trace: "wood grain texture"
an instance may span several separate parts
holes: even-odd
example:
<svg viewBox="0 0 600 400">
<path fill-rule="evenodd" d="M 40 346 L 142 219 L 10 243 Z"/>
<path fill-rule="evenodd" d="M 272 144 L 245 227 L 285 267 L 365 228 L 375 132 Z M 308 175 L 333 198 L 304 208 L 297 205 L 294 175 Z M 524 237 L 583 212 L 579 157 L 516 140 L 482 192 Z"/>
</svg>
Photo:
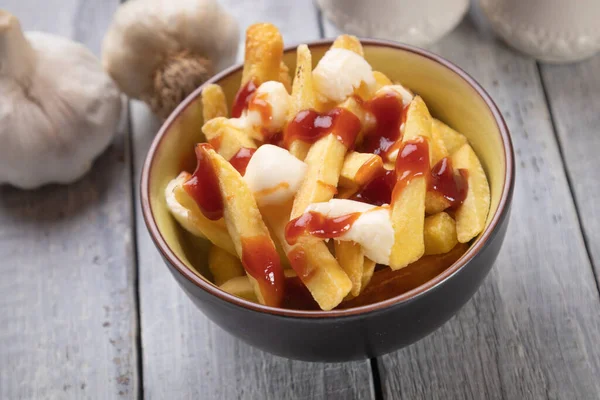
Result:
<svg viewBox="0 0 600 400">
<path fill-rule="evenodd" d="M 555 65 L 541 65 L 542 78 L 545 85 L 547 97 L 553 115 L 553 119 L 572 188 L 589 251 L 595 267 L 597 280 L 600 286 L 600 180 L 598 176 L 600 165 L 600 54 L 591 59 L 580 63 L 559 66 Z"/>
<path fill-rule="evenodd" d="M 471 16 L 432 49 L 462 67 L 483 85 L 500 107 L 511 131 L 516 153 L 517 177 L 510 225 L 503 249 L 490 275 L 471 301 L 448 323 L 435 333 L 414 345 L 379 360 L 384 397 L 388 399 L 413 398 L 443 399 L 450 398 L 488 399 L 599 398 L 600 354 L 597 345 L 600 341 L 599 298 L 558 149 L 535 62 L 509 49 L 499 42 Z"/>
<path fill-rule="evenodd" d="M 189 398 L 218 399 L 348 399 L 352 398 L 369 399 L 375 395 L 368 361 L 343 364 L 317 364 L 293 361 L 273 356 L 251 347 L 237 340 L 212 323 L 197 309 L 180 288 L 164 265 L 148 234 L 136 202 L 139 262 L 144 383 L 144 397 L 151 399 Z M 271 22 L 279 27 L 287 44 L 318 38 L 316 13 L 310 1 L 281 2 L 277 0 L 249 2 L 222 1 L 240 22 L 242 33 L 250 23 L 265 21 Z M 146 106 L 138 102 L 131 102 L 135 175 L 139 179 L 141 167 L 152 139 L 159 126 L 158 122 L 151 117 Z M 240 43 L 241 52 L 238 59 L 243 58 L 243 47 Z"/>
<path fill-rule="evenodd" d="M 125 148 L 126 115 L 112 146 L 95 163 L 91 172 L 75 184 L 68 186 L 50 185 L 34 191 L 22 191 L 7 187 L 0 187 L 0 357 L 0 399 L 101 399 L 134 398 L 138 395 L 136 331 L 136 310 L 131 218 L 131 188 L 129 162 Z M 34 0 L 4 0 L 1 6 L 19 17 L 25 29 L 56 33 L 81 41 L 98 54 L 101 38 L 119 1 L 49 0 L 42 3 Z"/>
</svg>

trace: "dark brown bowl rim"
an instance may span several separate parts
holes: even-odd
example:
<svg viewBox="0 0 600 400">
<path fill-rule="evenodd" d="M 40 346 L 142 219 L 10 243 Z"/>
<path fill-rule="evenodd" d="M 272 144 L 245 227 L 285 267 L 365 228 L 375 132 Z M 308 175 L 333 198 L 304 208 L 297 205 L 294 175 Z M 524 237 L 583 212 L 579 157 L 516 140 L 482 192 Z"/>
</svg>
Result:
<svg viewBox="0 0 600 400">
<path fill-rule="evenodd" d="M 255 303 L 230 294 L 220 289 L 191 270 L 171 251 L 156 224 L 150 202 L 150 188 L 149 181 L 155 153 L 175 120 L 200 94 L 206 84 L 217 82 L 242 68 L 244 64 L 237 64 L 215 75 L 187 97 L 164 122 L 153 141 L 146 157 L 142 171 L 140 187 L 143 217 L 153 241 L 163 256 L 175 269 L 189 281 L 210 294 L 233 305 L 255 311 L 287 317 L 316 318 L 330 318 L 352 316 L 368 313 L 411 301 L 440 285 L 457 273 L 483 248 L 493 234 L 502 218 L 507 211 L 514 182 L 514 159 L 512 143 L 507 126 L 498 108 L 489 95 L 472 77 L 459 67 L 439 56 L 428 51 L 412 46 L 391 41 L 365 38 L 360 40 L 365 46 L 387 47 L 410 52 L 429 59 L 449 69 L 465 81 L 484 101 L 493 115 L 502 139 L 505 162 L 505 179 L 498 207 L 491 222 L 472 246 L 454 263 L 440 274 L 418 287 L 394 297 L 372 304 L 347 309 L 324 311 L 312 311 L 276 308 Z M 306 43 L 310 47 L 330 46 L 333 39 L 323 39 Z M 285 52 L 296 51 L 297 45 L 286 47 Z"/>
</svg>

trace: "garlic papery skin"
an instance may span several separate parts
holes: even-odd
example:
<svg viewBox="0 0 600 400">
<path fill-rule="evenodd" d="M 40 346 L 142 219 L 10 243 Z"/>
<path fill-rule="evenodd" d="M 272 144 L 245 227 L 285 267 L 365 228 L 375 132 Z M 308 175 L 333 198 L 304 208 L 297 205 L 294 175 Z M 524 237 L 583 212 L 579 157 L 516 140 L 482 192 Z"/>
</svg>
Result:
<svg viewBox="0 0 600 400">
<path fill-rule="evenodd" d="M 216 72 L 233 63 L 237 53 L 239 34 L 237 22 L 214 0 L 129 0 L 119 7 L 103 42 L 102 60 L 105 68 L 124 93 L 133 98 L 140 99 L 149 104 L 153 112 L 165 119 L 184 98 Z"/>
<path fill-rule="evenodd" d="M 98 59 L 82 45 L 57 36 L 39 32 L 22 33 L 18 20 L 9 12 L 0 11 L 0 184 L 7 183 L 23 189 L 30 189 L 49 183 L 70 183 L 78 179 L 89 170 L 94 159 L 108 147 L 112 140 L 120 117 L 121 105 L 120 93 L 114 82 L 104 72 Z"/>
</svg>

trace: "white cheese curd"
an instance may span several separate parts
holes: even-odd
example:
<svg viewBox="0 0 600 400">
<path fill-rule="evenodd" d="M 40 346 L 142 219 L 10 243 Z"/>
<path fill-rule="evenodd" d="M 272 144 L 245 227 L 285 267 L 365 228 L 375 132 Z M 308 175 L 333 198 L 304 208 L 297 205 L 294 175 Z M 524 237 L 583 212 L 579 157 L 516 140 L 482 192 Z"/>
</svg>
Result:
<svg viewBox="0 0 600 400">
<path fill-rule="evenodd" d="M 187 172 L 182 172 L 174 179 L 170 181 L 165 190 L 166 203 L 169 210 L 179 224 L 186 230 L 192 234 L 199 237 L 205 237 L 200 230 L 198 230 L 191 220 L 189 215 L 190 211 L 179 203 L 175 197 L 174 191 L 177 186 L 184 184 L 189 176 Z"/>
<path fill-rule="evenodd" d="M 274 81 L 267 81 L 258 87 L 248 106 L 248 109 L 245 116 L 246 121 L 253 127 L 260 127 L 271 133 L 279 132 L 283 129 L 290 106 L 291 98 L 287 91 L 282 83 Z M 270 118 L 265 120 L 260 112 L 253 106 L 253 102 L 265 102 L 270 108 Z"/>
<path fill-rule="evenodd" d="M 348 231 L 334 239 L 345 241 L 353 241 L 360 244 L 364 248 L 365 256 L 379 264 L 389 265 L 389 259 L 392 247 L 394 243 L 394 233 L 391 221 L 388 207 L 379 207 L 356 201 L 344 199 L 333 199 L 327 202 L 309 204 L 305 212 L 313 211 L 324 215 L 330 218 L 334 218 L 358 212 L 362 213 L 354 222 Z"/>
<path fill-rule="evenodd" d="M 321 96 L 330 101 L 341 102 L 353 93 L 357 89 L 363 81 L 371 89 L 376 83 L 373 76 L 372 69 L 368 62 L 361 56 L 349 50 L 334 48 L 327 51 L 318 64 L 312 73 L 314 87 Z"/>
<path fill-rule="evenodd" d="M 281 204 L 291 199 L 297 192 L 305 176 L 307 165 L 295 157 L 286 150 L 277 146 L 266 144 L 259 147 L 250 160 L 247 166 L 244 179 L 254 195 L 259 206 L 274 204 Z"/>
</svg>

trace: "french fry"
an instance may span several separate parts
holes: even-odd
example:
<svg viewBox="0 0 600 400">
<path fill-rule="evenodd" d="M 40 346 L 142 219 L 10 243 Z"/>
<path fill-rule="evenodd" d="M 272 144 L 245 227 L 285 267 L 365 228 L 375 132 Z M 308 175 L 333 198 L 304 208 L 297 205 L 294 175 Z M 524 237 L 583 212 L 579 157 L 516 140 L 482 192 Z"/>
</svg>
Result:
<svg viewBox="0 0 600 400">
<path fill-rule="evenodd" d="M 364 261 L 363 272 L 361 283 L 361 291 L 363 291 L 367 286 L 370 282 L 374 274 L 375 269 L 376 265 L 375 261 L 371 260 L 370 259 L 365 257 Z"/>
<path fill-rule="evenodd" d="M 379 90 L 381 88 L 385 86 L 391 85 L 393 84 L 392 82 L 386 75 L 379 71 L 373 71 L 373 75 L 375 79 L 376 83 L 376 86 L 375 90 Z"/>
<path fill-rule="evenodd" d="M 236 252 L 233 243 L 223 220 L 214 221 L 207 218 L 203 215 L 195 201 L 184 189 L 183 184 L 188 180 L 191 175 L 187 172 L 183 172 L 168 186 L 167 190 L 172 190 L 173 197 L 177 204 L 188 212 L 183 220 L 177 217 L 177 213 L 171 212 L 186 230 L 197 236 L 202 236 L 207 238 L 210 242 L 231 254 L 236 255 Z"/>
<path fill-rule="evenodd" d="M 383 169 L 383 162 L 380 156 L 375 154 L 369 153 L 349 152 L 346 156 L 341 170 L 338 187 L 356 190 L 372 180 L 375 175 Z"/>
<path fill-rule="evenodd" d="M 395 241 L 391 251 L 390 260 L 390 267 L 394 270 L 400 269 L 417 260 L 424 254 L 424 239 L 423 234 L 425 210 L 425 201 L 427 190 L 427 181 L 425 176 L 418 176 L 410 181 L 393 203 L 391 211 L 391 218 L 395 236 Z M 431 143 L 431 117 L 427 108 L 420 96 L 415 96 L 409 105 L 402 143 L 420 138 Z M 431 148 L 429 144 L 429 160 L 431 160 Z"/>
<path fill-rule="evenodd" d="M 228 293 L 244 299 L 255 302 L 259 302 L 255 292 L 254 287 L 250 279 L 246 276 L 239 276 L 231 279 L 220 285 L 220 288 Z"/>
<path fill-rule="evenodd" d="M 219 286 L 233 278 L 245 276 L 244 270 L 240 260 L 235 256 L 219 247 L 214 245 L 209 249 L 208 262 L 208 266 L 213 276 L 215 284 Z"/>
<path fill-rule="evenodd" d="M 435 132 L 436 136 L 441 137 L 449 154 L 453 153 L 465 144 L 467 143 L 467 138 L 437 119 L 433 119 L 432 126 L 432 132 Z"/>
<path fill-rule="evenodd" d="M 222 117 L 217 117 L 204 123 L 202 130 L 207 140 L 220 155 L 229 160 L 242 148 L 248 148 L 255 149 L 257 144 L 243 131 L 232 123 L 232 120 Z"/>
<path fill-rule="evenodd" d="M 424 238 L 423 234 L 424 228 L 425 198 L 427 187 L 426 177 L 416 177 L 404 188 L 401 193 L 391 206 L 391 217 L 395 240 L 390 255 L 390 266 L 392 270 L 400 269 L 417 260 L 424 254 Z"/>
<path fill-rule="evenodd" d="M 295 245 L 289 245 L 285 237 L 285 227 L 289 220 L 291 204 L 286 205 L 261 207 L 262 214 L 287 254 L 292 267 L 322 310 L 330 310 L 337 306 L 351 290 L 352 283 L 328 248 L 324 241 L 310 236 L 301 236 Z"/>
<path fill-rule="evenodd" d="M 203 120 L 206 122 L 214 118 L 221 117 L 228 117 L 228 110 L 225 95 L 221 87 L 216 84 L 207 84 L 202 91 Z"/>
<path fill-rule="evenodd" d="M 451 204 L 450 201 L 441 194 L 437 192 L 433 191 L 427 191 L 425 201 L 425 214 L 431 215 L 439 213 L 445 210 L 452 205 Z"/>
<path fill-rule="evenodd" d="M 268 230 L 264 222 L 252 193 L 239 173 L 229 162 L 210 148 L 204 148 L 205 155 L 210 161 L 219 179 L 219 185 L 223 199 L 225 224 L 233 242 L 236 251 L 242 262 L 255 291 L 257 297 L 262 304 L 277 306 L 282 302 L 283 288 L 277 285 L 283 285 L 283 273 L 275 247 Z M 251 275 L 252 272 L 248 263 L 254 261 L 257 256 L 269 258 L 265 261 L 271 266 L 271 285 L 257 279 Z M 260 251 L 253 248 L 244 250 L 246 247 L 245 243 L 254 243 L 259 241 L 261 245 Z"/>
<path fill-rule="evenodd" d="M 289 67 L 282 61 L 281 60 L 278 81 L 282 83 L 286 89 L 286 90 L 289 94 L 291 91 L 292 85 L 291 78 L 289 72 Z"/>
<path fill-rule="evenodd" d="M 316 104 L 316 95 L 313 87 L 312 78 L 312 55 L 307 45 L 303 44 L 298 46 L 297 51 L 297 61 L 291 95 L 292 99 L 288 117 L 288 121 L 292 120 L 299 111 L 315 108 Z M 290 144 L 289 152 L 299 159 L 304 160 L 310 148 L 310 144 L 299 140 L 296 140 Z"/>
<path fill-rule="evenodd" d="M 462 243 L 468 242 L 480 233 L 484 228 L 490 205 L 490 191 L 486 175 L 477 156 L 469 144 L 465 144 L 452 154 L 452 162 L 455 169 L 467 169 L 468 173 L 468 185 L 467 194 L 462 205 L 456 211 L 456 226 L 458 241 Z"/>
<path fill-rule="evenodd" d="M 441 159 L 449 156 L 450 154 L 446 147 L 446 146 L 439 130 L 433 127 L 433 123 L 432 123 L 430 144 L 431 148 L 431 164 L 432 166 L 438 163 Z"/>
<path fill-rule="evenodd" d="M 446 212 L 440 212 L 440 213 L 426 217 L 424 224 L 424 233 L 425 255 L 441 254 L 446 253 L 453 249 L 458 242 L 456 230 L 456 223 Z"/>
<path fill-rule="evenodd" d="M 258 23 L 250 26 L 246 31 L 245 56 L 242 78 L 242 86 L 252 79 L 256 79 L 259 84 L 272 80 L 278 80 L 280 76 L 281 67 L 283 52 L 283 39 L 278 29 L 273 25 L 269 23 Z"/>
<path fill-rule="evenodd" d="M 360 293 L 361 289 L 363 275 L 365 255 L 361 245 L 350 241 L 343 241 L 335 240 L 334 242 L 336 259 L 352 283 L 352 288 L 350 292 L 351 295 L 356 296 Z"/>
<path fill-rule="evenodd" d="M 291 216 L 292 219 L 301 215 L 309 204 L 317 202 L 327 201 L 333 198 L 337 190 L 337 186 L 341 169 L 347 149 L 332 133 L 316 141 L 311 147 L 305 160 L 308 166 L 305 178 L 296 195 L 293 206 Z"/>
<path fill-rule="evenodd" d="M 416 288 L 437 276 L 449 267 L 461 257 L 468 248 L 468 245 L 460 243 L 449 252 L 444 254 L 425 256 L 401 270 L 391 270 L 387 268 L 382 269 L 375 272 L 368 286 L 366 286 L 359 296 L 355 298 L 345 302 L 340 305 L 341 309 L 356 307 L 375 303 L 404 293 Z"/>
<path fill-rule="evenodd" d="M 356 36 L 344 34 L 337 37 L 330 48 L 337 48 L 349 50 L 354 52 L 364 58 L 364 53 L 362 45 L 359 40 Z"/>
</svg>

